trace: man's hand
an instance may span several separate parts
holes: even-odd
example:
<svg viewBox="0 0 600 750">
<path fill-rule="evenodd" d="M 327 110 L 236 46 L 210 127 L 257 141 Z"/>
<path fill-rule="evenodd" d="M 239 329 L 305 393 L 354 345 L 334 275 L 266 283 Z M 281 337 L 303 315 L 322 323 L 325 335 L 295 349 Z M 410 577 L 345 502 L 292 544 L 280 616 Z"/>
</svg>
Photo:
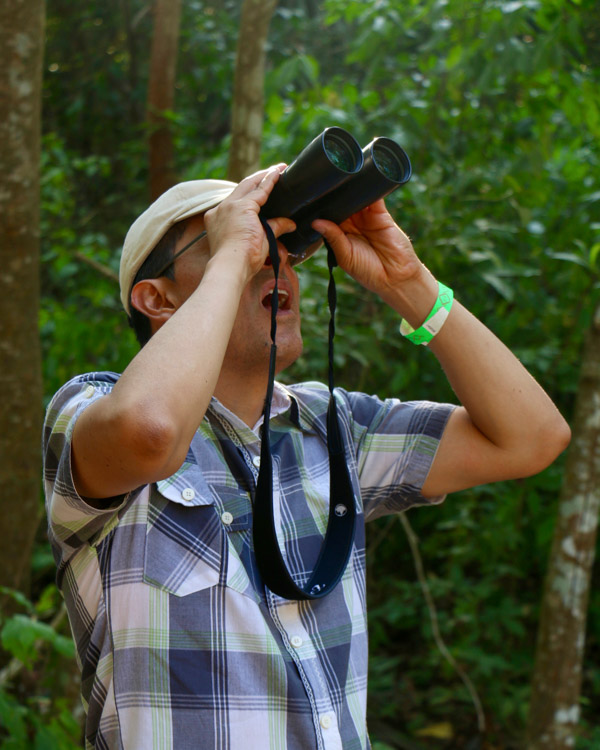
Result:
<svg viewBox="0 0 600 750">
<path fill-rule="evenodd" d="M 416 255 L 409 239 L 393 220 L 382 199 L 372 205 L 357 213 L 342 223 L 339 227 L 332 222 L 324 220 L 316 220 L 312 226 L 328 240 L 334 250 L 339 266 L 366 288 L 383 297 L 390 288 L 396 289 L 399 284 L 410 279 L 421 272 L 422 265 Z"/>
<path fill-rule="evenodd" d="M 324 220 L 315 220 L 311 226 L 328 240 L 335 254 L 338 265 L 364 287 L 375 293 L 416 328 L 422 323 L 434 305 L 437 294 L 437 283 L 418 258 L 410 240 L 394 221 L 381 199 L 365 209 L 355 214 L 338 226 L 332 222 Z"/>
<path fill-rule="evenodd" d="M 258 215 L 284 165 L 246 177 L 217 208 L 206 212 L 203 223 L 198 217 L 199 226 L 207 228 L 211 257 L 207 262 L 199 250 L 195 260 L 188 255 L 179 262 L 188 268 L 182 274 L 176 269 L 175 280 L 164 278 L 152 280 L 155 331 L 150 340 L 132 360 L 109 395 L 97 400 L 82 412 L 75 425 L 72 444 L 73 474 L 78 492 L 90 498 L 110 498 L 171 475 L 182 465 L 193 437 L 207 409 L 219 378 L 241 298 L 248 281 L 262 268 L 268 252 L 268 242 Z M 296 227 L 291 219 L 282 218 L 268 221 L 276 236 Z M 242 369 L 240 373 L 240 392 L 248 393 L 248 376 Z"/>
<path fill-rule="evenodd" d="M 480 322 L 455 300 L 447 320 L 429 347 L 441 364 L 455 393 L 462 404 L 450 418 L 427 479 L 422 489 L 424 496 L 434 496 L 489 482 L 526 476 L 541 471 L 567 446 L 570 436 L 569 428 L 549 398 L 510 351 Z M 394 222 L 381 200 L 337 226 L 330 221 L 318 220 L 311 225 L 331 243 L 339 265 L 362 285 L 376 293 L 416 329 L 422 324 L 434 305 L 437 294 L 437 282 L 417 257 L 410 241 Z"/>
<path fill-rule="evenodd" d="M 208 237 L 211 255 L 230 253 L 233 261 L 239 260 L 244 262 L 247 272 L 246 282 L 259 271 L 263 266 L 268 254 L 268 241 L 258 215 L 286 164 L 278 164 L 266 170 L 262 170 L 244 179 L 227 198 L 214 208 L 206 212 L 204 219 Z M 282 217 L 268 220 L 275 237 L 295 229 L 295 224 L 291 219 Z"/>
</svg>

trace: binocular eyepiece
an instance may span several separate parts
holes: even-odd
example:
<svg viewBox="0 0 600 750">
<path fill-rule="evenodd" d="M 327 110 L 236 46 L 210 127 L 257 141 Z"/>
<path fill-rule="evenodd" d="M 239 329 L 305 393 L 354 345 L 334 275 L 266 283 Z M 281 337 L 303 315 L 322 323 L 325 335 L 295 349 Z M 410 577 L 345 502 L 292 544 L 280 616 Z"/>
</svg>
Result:
<svg viewBox="0 0 600 750">
<path fill-rule="evenodd" d="M 283 216 L 293 219 L 296 224 L 296 230 L 278 237 L 288 250 L 290 265 L 296 265 L 311 256 L 318 246 L 312 248 L 321 236 L 310 225 L 317 218 L 327 219 L 339 224 L 352 215 L 392 192 L 411 178 L 411 165 L 407 154 L 394 140 L 384 137 L 377 137 L 363 149 L 349 132 L 339 127 L 329 127 L 317 136 L 281 174 L 259 216 L 266 219 Z"/>
</svg>

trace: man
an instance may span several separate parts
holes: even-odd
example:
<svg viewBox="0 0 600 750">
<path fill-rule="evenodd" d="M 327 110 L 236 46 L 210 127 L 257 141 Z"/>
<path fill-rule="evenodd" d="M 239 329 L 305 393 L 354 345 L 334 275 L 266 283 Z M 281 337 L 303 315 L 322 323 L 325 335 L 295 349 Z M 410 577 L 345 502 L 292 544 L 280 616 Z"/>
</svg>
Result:
<svg viewBox="0 0 600 750">
<path fill-rule="evenodd" d="M 441 289 L 380 201 L 338 226 L 323 220 L 313 225 L 330 243 L 342 268 L 397 311 L 416 330 L 434 309 L 441 308 L 429 346 L 442 365 L 462 406 L 389 400 L 336 390 L 347 460 L 356 494 L 357 522 L 352 553 L 342 580 L 327 596 L 311 602 L 279 598 L 262 585 L 252 543 L 252 503 L 259 460 L 261 415 L 267 383 L 273 277 L 266 236 L 257 216 L 285 165 L 279 165 L 234 184 L 215 181 L 185 182 L 165 194 L 135 221 L 126 238 L 121 265 L 121 297 L 144 346 L 122 374 L 94 373 L 75 378 L 56 394 L 48 410 L 45 435 L 47 503 L 52 541 L 82 670 L 82 692 L 86 709 L 86 747 L 138 749 L 227 748 L 297 750 L 369 747 L 365 718 L 367 661 L 364 560 L 364 520 L 417 505 L 442 502 L 445 494 L 483 483 L 530 475 L 545 468 L 568 445 L 569 429 L 546 394 L 490 331 Z M 328 390 L 312 383 L 275 388 L 270 425 L 274 466 L 274 514 L 281 549 L 293 579 L 304 585 L 316 561 L 327 522 L 329 485 L 325 427 Z M 298 279 L 283 245 L 278 242 L 281 261 L 277 371 L 289 366 L 301 353 Z M 283 217 L 269 221 L 276 238 L 294 228 L 293 222 Z"/>
</svg>

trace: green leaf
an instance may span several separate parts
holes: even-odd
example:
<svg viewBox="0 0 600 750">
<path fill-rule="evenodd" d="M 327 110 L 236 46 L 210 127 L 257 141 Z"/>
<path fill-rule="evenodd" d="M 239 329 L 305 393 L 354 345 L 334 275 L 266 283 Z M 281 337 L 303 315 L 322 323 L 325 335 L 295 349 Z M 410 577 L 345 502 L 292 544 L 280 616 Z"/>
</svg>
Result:
<svg viewBox="0 0 600 750">
<path fill-rule="evenodd" d="M 26 725 L 25 721 L 26 711 L 25 707 L 21 706 L 10 696 L 0 690 L 0 727 L 5 729 L 12 742 L 12 747 L 16 749 L 26 747 Z"/>
<path fill-rule="evenodd" d="M 598 256 L 600 253 L 600 241 L 591 246 L 589 255 L 589 259 L 590 265 L 595 266 Z"/>
<path fill-rule="evenodd" d="M 360 97 L 360 104 L 362 108 L 368 111 L 377 108 L 379 105 L 380 99 L 378 93 L 374 91 L 372 91 L 365 94 Z"/>
<path fill-rule="evenodd" d="M 26 596 L 21 592 L 17 590 L 4 586 L 0 586 L 0 594 L 8 596 L 29 612 L 34 612 L 34 606 Z"/>
<path fill-rule="evenodd" d="M 74 647 L 71 640 L 59 634 L 49 625 L 23 615 L 15 615 L 6 622 L 1 633 L 1 642 L 3 647 L 30 669 L 38 655 L 38 641 L 46 642 L 52 645 L 54 649 L 65 656 L 72 657 L 74 653 Z"/>
<path fill-rule="evenodd" d="M 514 291 L 506 282 L 497 275 L 490 272 L 483 272 L 481 275 L 483 279 L 495 289 L 502 297 L 508 301 L 512 301 L 514 298 Z"/>
<path fill-rule="evenodd" d="M 16 615 L 8 620 L 2 628 L 1 637 L 1 642 L 3 647 L 28 667 L 32 666 L 33 662 L 37 655 L 35 644 L 41 633 L 46 629 L 53 632 L 49 626 L 43 626 L 43 624 L 22 615 Z M 49 634 L 45 631 L 46 641 Z"/>
<path fill-rule="evenodd" d="M 564 261 L 581 266 L 585 268 L 589 268 L 589 264 L 587 260 L 580 256 L 573 253 L 561 252 L 547 251 L 547 255 L 551 258 Z"/>
<path fill-rule="evenodd" d="M 55 584 L 51 583 L 44 589 L 35 605 L 35 611 L 38 617 L 44 618 L 55 612 L 60 605 L 62 600 L 59 592 Z"/>
<path fill-rule="evenodd" d="M 274 124 L 278 124 L 284 116 L 284 104 L 282 99 L 279 95 L 273 94 L 269 98 L 266 105 L 266 116 L 269 121 Z"/>
<path fill-rule="evenodd" d="M 64 636 L 60 634 L 55 634 L 55 635 L 51 642 L 55 650 L 62 655 L 69 658 L 73 658 L 75 655 L 75 646 L 72 638 Z"/>
<path fill-rule="evenodd" d="M 448 70 L 452 70 L 459 63 L 463 56 L 464 52 L 464 48 L 459 45 L 455 45 L 450 51 L 446 57 L 445 65 Z"/>
</svg>

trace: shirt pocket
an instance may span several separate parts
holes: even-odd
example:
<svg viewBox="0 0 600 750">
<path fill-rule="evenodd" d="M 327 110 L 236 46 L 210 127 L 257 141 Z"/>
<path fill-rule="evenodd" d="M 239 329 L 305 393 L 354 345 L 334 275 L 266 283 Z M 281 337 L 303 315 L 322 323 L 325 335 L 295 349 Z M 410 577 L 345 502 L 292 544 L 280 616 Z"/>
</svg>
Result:
<svg viewBox="0 0 600 750">
<path fill-rule="evenodd" d="M 183 597 L 217 585 L 226 586 L 253 598 L 257 597 L 242 562 L 243 548 L 251 532 L 251 510 L 249 497 L 246 502 L 238 489 L 224 486 L 210 486 L 210 491 L 195 497 L 194 504 L 186 505 L 168 500 L 154 488 L 151 497 L 146 530 L 144 561 L 144 582 L 178 597 Z"/>
</svg>

